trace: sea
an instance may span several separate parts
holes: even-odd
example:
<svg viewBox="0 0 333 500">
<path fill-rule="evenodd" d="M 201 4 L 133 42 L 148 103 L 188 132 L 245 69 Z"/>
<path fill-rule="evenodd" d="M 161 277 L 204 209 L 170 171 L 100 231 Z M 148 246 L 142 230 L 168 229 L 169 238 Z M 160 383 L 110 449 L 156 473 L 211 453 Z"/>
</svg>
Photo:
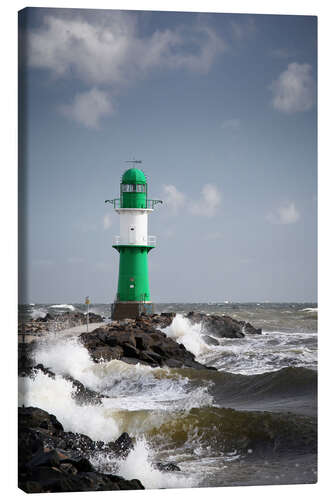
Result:
<svg viewBox="0 0 333 500">
<path fill-rule="evenodd" d="M 317 405 L 317 303 L 250 303 L 212 302 L 207 303 L 185 303 L 155 304 L 156 312 L 175 312 L 176 316 L 171 325 L 163 330 L 165 334 L 183 345 L 194 354 L 198 362 L 217 368 L 212 370 L 157 368 L 141 365 L 130 365 L 118 360 L 94 363 L 76 337 L 63 337 L 56 331 L 45 337 L 35 352 L 36 363 L 42 363 L 56 373 L 55 380 L 38 371 L 34 379 L 19 378 L 19 405 L 40 407 L 55 415 L 63 425 L 65 430 L 85 434 L 97 441 L 112 442 L 124 431 L 136 439 L 134 448 L 125 459 L 119 460 L 99 448 L 89 459 L 99 471 L 118 474 L 128 479 L 138 478 L 146 488 L 172 488 L 311 483 L 317 482 L 317 456 L 312 442 L 316 439 Z M 188 311 L 230 316 L 238 320 L 244 320 L 263 330 L 261 335 L 248 335 L 240 339 L 228 339 L 215 337 L 200 324 L 191 324 L 185 316 Z M 49 313 L 60 315 L 69 311 L 86 312 L 85 304 L 32 304 L 19 307 L 19 321 L 42 317 Z M 73 397 L 75 389 L 69 380 L 63 377 L 68 374 L 93 390 L 105 395 L 101 405 L 78 404 Z M 262 446 L 261 429 L 270 425 L 280 437 L 276 441 L 276 449 Z M 110 304 L 91 304 L 90 311 L 104 316 L 106 322 L 110 321 Z M 157 462 L 177 464 L 181 471 L 161 472 L 156 466 Z"/>
</svg>

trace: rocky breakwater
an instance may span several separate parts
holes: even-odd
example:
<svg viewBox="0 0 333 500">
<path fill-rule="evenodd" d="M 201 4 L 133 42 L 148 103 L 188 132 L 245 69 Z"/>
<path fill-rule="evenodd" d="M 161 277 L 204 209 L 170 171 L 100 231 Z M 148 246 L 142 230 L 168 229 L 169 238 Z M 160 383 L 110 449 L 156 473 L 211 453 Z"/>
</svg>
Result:
<svg viewBox="0 0 333 500">
<path fill-rule="evenodd" d="M 96 329 L 89 333 L 85 332 L 80 335 L 80 339 L 89 352 L 94 361 L 98 362 L 102 360 L 109 361 L 113 359 L 117 359 L 132 364 L 140 363 L 156 367 L 167 366 L 171 368 L 188 367 L 196 369 L 206 369 L 207 367 L 195 361 L 195 356 L 185 349 L 184 345 L 179 344 L 162 332 L 159 328 L 164 328 L 170 325 L 174 316 L 173 314 L 163 314 L 150 316 L 143 315 L 135 320 L 114 321 L 110 324 Z"/>
<path fill-rule="evenodd" d="M 185 317 L 192 323 L 200 323 L 203 333 L 206 334 L 205 339 L 209 341 L 208 337 L 215 338 L 213 337 L 224 338 L 243 338 L 247 335 L 260 335 L 262 332 L 261 328 L 256 328 L 248 322 L 238 320 L 226 315 L 221 316 L 221 315 L 207 314 L 196 312 L 189 312 Z"/>
<path fill-rule="evenodd" d="M 127 480 L 118 475 L 101 473 L 96 470 L 88 458 L 99 450 L 111 455 L 114 460 L 124 460 L 133 447 L 133 442 L 127 433 L 123 433 L 115 442 L 105 443 L 101 441 L 95 442 L 86 435 L 64 431 L 62 425 L 55 416 L 41 409 L 33 407 L 19 408 L 18 423 L 18 430 L 19 488 L 28 493 L 91 491 L 145 489 L 138 479 Z"/>
<path fill-rule="evenodd" d="M 156 367 L 167 366 L 171 368 L 187 367 L 197 369 L 216 369 L 198 363 L 192 353 L 186 350 L 183 344 L 177 342 L 165 334 L 161 330 L 171 325 L 176 313 L 163 313 L 150 316 L 142 315 L 136 320 L 113 321 L 112 323 L 97 329 L 89 333 L 84 332 L 80 336 L 80 340 L 88 350 L 95 362 L 117 359 L 131 364 L 140 363 Z M 247 322 L 235 320 L 227 316 L 208 315 L 191 312 L 185 316 L 191 323 L 200 323 L 203 330 L 203 334 L 212 344 L 215 336 L 229 338 L 241 338 L 248 334 L 260 334 L 261 330 L 255 328 Z"/>
<path fill-rule="evenodd" d="M 87 319 L 86 315 L 80 312 L 68 312 L 60 314 L 54 314 L 48 313 L 43 317 L 20 322 L 18 328 L 19 340 L 23 340 L 22 336 L 29 336 L 38 337 L 48 332 L 53 332 L 81 325 L 86 324 Z M 104 321 L 104 318 L 100 315 L 93 313 L 89 313 L 89 323 L 99 323 Z"/>
</svg>

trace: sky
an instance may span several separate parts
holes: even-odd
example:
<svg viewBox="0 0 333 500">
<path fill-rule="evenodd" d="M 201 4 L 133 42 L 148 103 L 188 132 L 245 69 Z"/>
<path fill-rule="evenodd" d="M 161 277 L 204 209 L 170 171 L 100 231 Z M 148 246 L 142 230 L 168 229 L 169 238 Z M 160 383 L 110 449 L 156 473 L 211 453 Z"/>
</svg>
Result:
<svg viewBox="0 0 333 500">
<path fill-rule="evenodd" d="M 119 232 L 119 216 L 105 200 L 119 197 L 119 182 L 128 160 L 134 157 L 143 161 L 142 167 L 148 178 L 149 198 L 164 200 L 149 217 L 149 234 L 157 236 L 157 246 L 149 255 L 151 299 L 156 302 L 187 302 L 228 301 L 316 302 L 317 296 L 317 19 L 309 16 L 207 14 L 163 12 L 28 8 L 20 12 L 19 29 L 21 43 L 20 74 L 20 259 L 21 303 L 81 303 L 88 294 L 93 302 L 113 302 L 116 293 L 119 255 L 112 247 L 113 239 Z"/>
</svg>

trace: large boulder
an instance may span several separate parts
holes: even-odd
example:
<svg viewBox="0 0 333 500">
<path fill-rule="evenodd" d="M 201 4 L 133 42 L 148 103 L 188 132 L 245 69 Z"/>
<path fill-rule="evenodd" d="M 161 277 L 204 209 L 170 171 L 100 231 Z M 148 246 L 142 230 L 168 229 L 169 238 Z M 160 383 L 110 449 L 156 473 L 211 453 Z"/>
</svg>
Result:
<svg viewBox="0 0 333 500">
<path fill-rule="evenodd" d="M 114 359 L 119 359 L 128 363 L 137 363 L 146 364 L 155 367 L 161 367 L 166 366 L 174 368 L 187 367 L 198 369 L 203 369 L 208 368 L 203 365 L 195 361 L 195 356 L 190 352 L 186 350 L 184 346 L 169 338 L 160 330 L 161 324 L 166 326 L 172 323 L 173 316 L 148 316 L 142 315 L 139 319 L 115 322 L 97 329 L 90 333 L 85 332 L 80 335 L 80 339 L 89 352 L 94 361 L 98 362 L 102 360 L 107 361 Z"/>
<path fill-rule="evenodd" d="M 87 491 L 145 489 L 138 479 L 127 480 L 114 474 L 106 474 L 96 471 L 88 458 L 96 449 L 102 449 L 117 458 L 123 459 L 133 447 L 132 439 L 125 433 L 120 436 L 117 441 L 108 443 L 95 442 L 87 436 L 64 431 L 63 427 L 56 417 L 41 409 L 32 407 L 19 408 L 18 430 L 19 486 L 22 490 L 28 493 Z"/>
<path fill-rule="evenodd" d="M 203 330 L 209 334 L 219 338 L 242 338 L 249 334 L 261 334 L 263 330 L 253 327 L 249 322 L 235 320 L 229 316 L 223 315 L 215 315 L 213 314 L 209 315 L 197 312 L 190 312 L 185 316 L 193 323 L 201 323 Z"/>
</svg>

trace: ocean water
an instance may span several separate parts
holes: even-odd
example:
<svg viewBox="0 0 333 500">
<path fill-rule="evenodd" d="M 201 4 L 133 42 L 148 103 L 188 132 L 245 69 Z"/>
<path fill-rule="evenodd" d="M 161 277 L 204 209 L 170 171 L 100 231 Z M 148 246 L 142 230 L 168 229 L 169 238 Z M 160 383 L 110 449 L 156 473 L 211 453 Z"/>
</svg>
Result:
<svg viewBox="0 0 333 500">
<path fill-rule="evenodd" d="M 28 406 L 36 406 L 55 414 L 66 430 L 86 434 L 93 439 L 107 442 L 116 439 L 124 430 L 136 439 L 135 446 L 126 459 L 120 461 L 99 449 L 90 459 L 100 471 L 117 473 L 129 479 L 139 478 L 146 488 L 166 488 L 269 484 L 316 483 L 317 460 L 313 444 L 316 440 L 317 386 L 317 304 L 239 304 L 211 303 L 206 304 L 156 304 L 157 312 L 175 311 L 177 315 L 170 326 L 163 331 L 192 352 L 200 362 L 215 367 L 218 371 L 198 371 L 190 369 L 153 368 L 141 365 L 129 365 L 117 360 L 95 364 L 77 338 L 63 338 L 55 332 L 41 342 L 35 354 L 36 362 L 44 364 L 57 374 L 54 380 L 39 372 L 34 379 L 19 378 L 19 402 Z M 226 314 L 262 328 L 264 334 L 235 339 L 215 338 L 199 324 L 191 325 L 183 315 L 192 310 L 210 314 Z M 42 316 L 49 312 L 60 315 L 69 310 L 86 311 L 83 304 L 34 304 L 20 307 L 20 320 Z M 72 397 L 76 389 L 62 376 L 67 374 L 77 379 L 87 387 L 108 396 L 98 406 L 78 405 Z M 156 469 L 155 462 L 175 462 L 181 468 L 180 472 L 162 472 Z M 104 303 L 90 306 L 90 311 L 103 315 L 108 322 L 110 307 Z M 275 449 L 263 446 L 263 432 L 277 434 Z"/>
</svg>

